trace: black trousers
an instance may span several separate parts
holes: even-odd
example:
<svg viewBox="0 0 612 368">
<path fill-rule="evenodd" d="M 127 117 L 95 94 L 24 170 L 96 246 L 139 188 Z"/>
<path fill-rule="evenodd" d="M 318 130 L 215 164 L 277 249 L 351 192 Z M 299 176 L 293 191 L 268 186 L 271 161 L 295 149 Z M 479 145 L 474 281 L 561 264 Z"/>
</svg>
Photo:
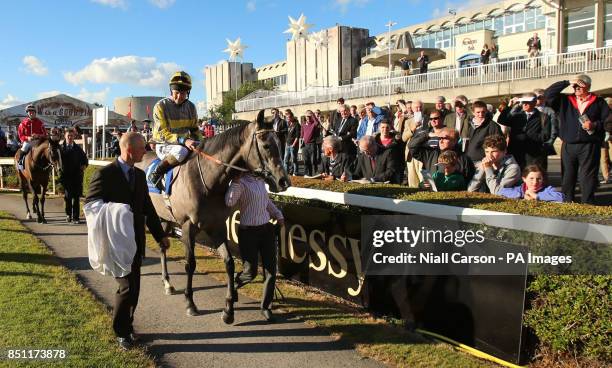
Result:
<svg viewBox="0 0 612 368">
<path fill-rule="evenodd" d="M 68 217 L 69 215 L 72 220 L 78 220 L 80 216 L 80 202 L 79 200 L 82 193 L 81 188 L 76 188 L 68 186 L 67 188 L 65 185 L 64 192 L 65 212 Z"/>
<path fill-rule="evenodd" d="M 236 277 L 237 289 L 250 282 L 257 276 L 258 260 L 260 254 L 264 271 L 263 294 L 261 305 L 261 309 L 269 309 L 273 299 L 275 286 L 277 266 L 276 251 L 276 245 L 274 239 L 275 234 L 273 225 L 269 223 L 259 226 L 255 226 L 239 227 L 238 234 L 239 246 L 241 257 L 243 261 L 243 269 Z"/>
<path fill-rule="evenodd" d="M 564 142 L 562 145 L 562 151 L 561 155 L 562 161 L 562 190 L 566 202 L 573 202 L 575 195 L 575 187 L 577 182 L 580 181 L 581 195 L 582 203 L 590 204 L 594 204 L 594 196 L 598 183 L 597 179 L 600 156 L 600 144 L 592 143 L 568 143 Z"/>
<path fill-rule="evenodd" d="M 115 304 L 113 312 L 113 329 L 117 337 L 128 337 L 133 331 L 133 325 L 134 313 L 137 306 L 139 297 L 142 257 L 140 251 L 137 251 L 132 264 L 132 272 L 127 276 L 119 278 L 115 278 L 118 284 L 118 288 L 115 297 Z"/>
<path fill-rule="evenodd" d="M 305 175 L 311 176 L 315 173 L 316 157 L 316 153 L 317 147 L 316 143 L 308 143 L 303 146 L 302 153 L 305 169 Z"/>
</svg>

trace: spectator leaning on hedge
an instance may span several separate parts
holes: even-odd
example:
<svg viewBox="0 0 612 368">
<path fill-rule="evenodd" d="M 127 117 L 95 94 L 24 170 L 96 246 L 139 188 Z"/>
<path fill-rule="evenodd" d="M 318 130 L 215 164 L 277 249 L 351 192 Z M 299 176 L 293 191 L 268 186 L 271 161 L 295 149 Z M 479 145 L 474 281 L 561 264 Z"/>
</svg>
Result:
<svg viewBox="0 0 612 368">
<path fill-rule="evenodd" d="M 357 159 L 352 169 L 349 174 L 342 178 L 342 180 L 347 180 L 366 179 L 372 182 L 386 182 L 397 183 L 398 176 L 396 174 L 396 169 L 397 165 L 394 160 L 391 150 L 380 149 L 373 136 L 366 135 L 360 139 L 359 144 L 360 153 L 357 155 Z"/>
<path fill-rule="evenodd" d="M 526 93 L 520 98 L 513 98 L 510 102 L 513 107 L 504 109 L 501 113 L 497 121 L 499 124 L 510 127 L 508 152 L 515 158 L 521 169 L 533 164 L 538 165 L 545 170 L 547 169 L 547 155 L 543 144 L 547 141 L 551 123 L 548 116 L 540 112 L 536 107 L 536 95 L 533 93 Z"/>
<path fill-rule="evenodd" d="M 322 168 L 322 180 L 329 180 L 340 179 L 344 173 L 348 171 L 353 161 L 350 155 L 341 152 L 342 146 L 342 142 L 340 138 L 333 136 L 329 136 L 324 138 L 322 146 L 323 151 Z"/>
<path fill-rule="evenodd" d="M 423 163 L 423 168 L 431 173 L 439 172 L 443 172 L 443 167 L 436 165 L 441 154 L 446 151 L 456 151 L 458 132 L 451 128 L 443 128 L 437 134 L 439 144 L 437 147 L 433 147 L 428 144 L 429 134 L 422 134 L 413 137 L 410 143 L 412 155 Z M 458 166 L 457 171 L 463 175 L 466 183 L 470 181 L 474 175 L 475 169 L 473 162 L 463 153 L 457 151 L 458 157 L 457 156 Z"/>
<path fill-rule="evenodd" d="M 571 81 L 559 81 L 549 86 L 545 93 L 547 104 L 557 112 L 560 122 L 560 137 L 562 141 L 562 190 L 566 201 L 574 202 L 576 181 L 580 181 L 582 203 L 594 204 L 594 192 L 597 186 L 597 178 L 601 146 L 604 139 L 604 125 L 611 111 L 603 98 L 590 93 L 591 78 L 586 75 L 579 75 Z M 564 89 L 571 85 L 575 93 L 569 95 L 560 94 Z"/>
<path fill-rule="evenodd" d="M 458 156 L 456 152 L 451 150 L 447 150 L 439 155 L 437 166 L 442 168 L 443 171 L 436 171 L 432 176 L 438 191 L 464 191 L 466 188 L 466 181 L 461 173 L 457 172 L 458 164 Z M 422 186 L 429 189 L 428 183 L 423 183 Z"/>
<path fill-rule="evenodd" d="M 481 101 L 475 101 L 472 106 L 474 116 L 470 120 L 468 127 L 468 131 L 467 138 L 463 138 L 464 142 L 463 146 L 465 146 L 464 151 L 471 160 L 476 163 L 483 159 L 485 155 L 483 143 L 488 136 L 502 134 L 500 127 L 489 118 L 487 118 L 487 108 L 485 103 Z"/>
<path fill-rule="evenodd" d="M 496 194 L 501 188 L 512 187 L 521 179 L 519 166 L 514 158 L 506 152 L 507 147 L 505 138 L 501 135 L 494 135 L 486 137 L 483 144 L 485 156 L 477 166 L 477 170 L 468 187 L 468 191 L 473 192 L 486 192 Z"/>
<path fill-rule="evenodd" d="M 393 156 L 393 160 L 396 166 L 396 182 L 401 183 L 401 174 L 404 170 L 403 149 L 401 138 L 397 132 L 393 131 L 392 126 L 388 120 L 383 119 L 379 127 L 380 132 L 375 135 L 374 137 L 377 144 L 381 150 L 391 150 L 390 154 Z"/>
<path fill-rule="evenodd" d="M 536 200 L 555 202 L 563 202 L 563 195 L 551 186 L 546 186 L 546 174 L 542 168 L 537 165 L 529 165 L 523 170 L 522 177 L 523 184 L 510 188 L 502 188 L 496 193 L 507 198 L 515 199 Z"/>
</svg>

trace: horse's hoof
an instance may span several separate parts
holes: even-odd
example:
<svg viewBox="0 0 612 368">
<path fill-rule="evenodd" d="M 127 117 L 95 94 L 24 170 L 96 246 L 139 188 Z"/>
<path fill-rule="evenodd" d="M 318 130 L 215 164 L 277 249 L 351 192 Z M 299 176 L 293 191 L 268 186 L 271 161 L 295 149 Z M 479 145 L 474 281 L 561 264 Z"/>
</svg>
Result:
<svg viewBox="0 0 612 368">
<path fill-rule="evenodd" d="M 236 290 L 233 290 L 232 294 L 232 298 L 231 299 L 232 303 L 234 303 L 238 302 L 239 298 L 238 294 Z"/>
<path fill-rule="evenodd" d="M 41 221 L 41 223 L 46 224 L 48 223 L 46 219 L 43 218 Z"/>
<path fill-rule="evenodd" d="M 234 314 L 233 312 L 229 313 L 229 312 L 225 310 L 223 311 L 223 315 L 222 317 L 225 324 L 232 324 L 234 321 Z"/>
<path fill-rule="evenodd" d="M 37 218 L 37 223 L 43 223 L 43 220 L 41 218 Z"/>
<path fill-rule="evenodd" d="M 175 294 L 175 290 L 174 287 L 170 286 L 172 287 L 165 288 L 165 294 L 167 295 L 171 295 Z"/>
<path fill-rule="evenodd" d="M 186 314 L 189 316 L 199 316 L 200 314 L 200 313 L 196 307 L 188 307 L 186 310 Z"/>
<path fill-rule="evenodd" d="M 26 214 L 26 219 L 29 220 L 33 219 L 32 218 L 31 214 L 29 213 Z"/>
</svg>

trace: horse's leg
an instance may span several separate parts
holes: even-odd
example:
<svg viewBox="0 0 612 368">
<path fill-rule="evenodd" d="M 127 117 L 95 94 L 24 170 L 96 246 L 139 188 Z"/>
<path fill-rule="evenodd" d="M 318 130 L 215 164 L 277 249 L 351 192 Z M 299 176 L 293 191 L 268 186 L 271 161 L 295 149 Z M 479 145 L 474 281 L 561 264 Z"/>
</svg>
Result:
<svg viewBox="0 0 612 368">
<path fill-rule="evenodd" d="M 192 316 L 196 316 L 200 314 L 193 300 L 193 293 L 192 282 L 196 266 L 195 255 L 195 226 L 188 220 L 182 227 L 182 237 L 181 241 L 184 243 L 185 249 L 185 255 L 186 259 L 185 270 L 187 274 L 187 281 L 184 293 L 187 305 L 186 314 Z"/>
<path fill-rule="evenodd" d="M 38 223 L 42 223 L 42 217 L 40 211 L 40 206 L 38 192 L 38 186 L 32 186 L 33 190 L 33 202 L 32 206 L 34 211 L 36 214 Z"/>
<path fill-rule="evenodd" d="M 227 291 L 225 299 L 225 307 L 223 311 L 223 320 L 226 324 L 230 324 L 234 322 L 234 302 L 238 300 L 237 292 L 234 286 L 234 260 L 225 242 L 219 246 L 218 251 L 222 258 L 225 264 L 226 271 L 227 277 Z"/>
<path fill-rule="evenodd" d="M 161 254 L 161 258 L 160 260 L 162 268 L 162 280 L 164 285 L 165 293 L 166 295 L 170 295 L 174 294 L 175 290 L 173 286 L 171 285 L 169 275 L 167 269 L 167 259 L 166 250 L 162 250 Z M 162 226 L 167 236 L 169 236 L 171 232 L 171 227 L 172 225 L 168 222 L 162 222 Z"/>
<path fill-rule="evenodd" d="M 44 208 L 46 196 L 46 192 L 47 188 L 44 184 L 42 187 L 41 185 L 41 194 L 40 205 L 41 223 L 47 224 L 47 221 L 44 216 Z"/>
<path fill-rule="evenodd" d="M 26 184 L 27 183 L 22 182 L 21 184 L 22 196 L 24 200 L 26 208 L 26 219 L 31 221 L 32 217 L 29 206 L 28 199 L 28 188 Z"/>
</svg>

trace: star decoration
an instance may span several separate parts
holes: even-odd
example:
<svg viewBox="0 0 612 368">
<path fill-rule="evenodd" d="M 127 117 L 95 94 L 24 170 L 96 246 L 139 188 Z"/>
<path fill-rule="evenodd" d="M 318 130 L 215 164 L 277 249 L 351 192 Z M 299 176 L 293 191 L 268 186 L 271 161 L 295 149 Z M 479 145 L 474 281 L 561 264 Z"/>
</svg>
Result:
<svg viewBox="0 0 612 368">
<path fill-rule="evenodd" d="M 388 39 L 384 36 L 379 37 L 375 38 L 376 45 L 374 49 L 372 51 L 376 52 L 389 50 L 388 49 L 390 44 L 392 45 L 394 39 L 394 35 L 389 39 Z"/>
<path fill-rule="evenodd" d="M 306 24 L 306 18 L 302 13 L 297 21 L 289 15 L 289 28 L 282 33 L 290 33 L 292 36 L 292 40 L 296 40 L 302 38 L 306 38 L 308 32 L 308 28 L 312 27 L 312 24 Z"/>
<path fill-rule="evenodd" d="M 241 44 L 241 40 L 242 39 L 238 38 L 233 42 L 228 39 L 226 39 L 228 46 L 225 50 L 222 51 L 229 53 L 230 59 L 234 59 L 234 60 L 238 57 L 243 58 L 243 54 L 244 50 L 249 46 Z"/>
<path fill-rule="evenodd" d="M 328 36 L 326 30 L 320 30 L 322 31 L 312 33 L 309 38 L 311 42 L 313 42 L 314 46 L 318 49 L 318 48 L 327 47 L 328 45 Z"/>
</svg>

